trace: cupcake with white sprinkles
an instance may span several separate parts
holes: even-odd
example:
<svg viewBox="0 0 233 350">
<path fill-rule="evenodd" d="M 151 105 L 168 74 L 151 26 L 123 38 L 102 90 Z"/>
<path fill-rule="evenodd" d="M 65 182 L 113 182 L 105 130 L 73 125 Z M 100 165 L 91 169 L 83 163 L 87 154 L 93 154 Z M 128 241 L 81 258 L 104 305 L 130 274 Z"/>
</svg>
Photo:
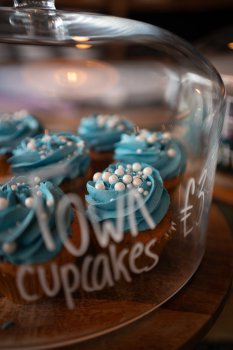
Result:
<svg viewBox="0 0 233 350">
<path fill-rule="evenodd" d="M 153 132 L 143 129 L 130 135 L 126 134 L 123 134 L 120 141 L 115 146 L 114 158 L 118 161 L 127 162 L 145 162 L 159 171 L 164 182 L 166 188 L 170 190 L 177 186 L 180 182 L 186 166 L 186 153 L 183 145 L 177 140 L 173 138 L 169 132 Z"/>
<path fill-rule="evenodd" d="M 99 169 L 103 169 L 109 164 L 113 161 L 113 156 L 114 144 L 120 141 L 121 136 L 124 132 L 127 134 L 133 132 L 133 126 L 132 122 L 126 119 L 119 115 L 113 114 L 96 114 L 98 113 L 82 118 L 80 125 L 78 129 L 78 133 L 87 143 L 91 150 L 90 154 L 92 162 L 93 170 L 96 171 Z"/>
<path fill-rule="evenodd" d="M 117 228 L 121 219 L 122 239 L 117 244 L 120 249 L 130 247 L 139 242 L 147 245 L 149 241 L 153 241 L 153 252 L 159 254 L 171 235 L 172 225 L 170 211 L 170 197 L 166 189 L 164 188 L 162 179 L 158 171 L 147 164 L 137 162 L 129 164 L 121 163 L 112 164 L 102 172 L 94 173 L 93 180 L 87 183 L 87 188 L 88 194 L 86 198 L 88 205 L 87 213 L 92 223 L 93 230 L 95 230 L 96 221 L 102 228 L 110 223 Z M 145 263 L 139 259 L 138 264 Z M 121 207 L 119 210 L 119 202 Z"/>
<path fill-rule="evenodd" d="M 48 179 L 57 185 L 63 183 L 64 186 L 64 180 L 69 181 L 71 188 L 75 189 L 78 186 L 84 185 L 90 161 L 89 152 L 83 140 L 75 134 L 71 133 L 47 133 L 43 135 L 39 135 L 34 138 L 27 138 L 21 142 L 17 148 L 13 150 L 13 156 L 9 160 L 12 170 L 15 175 L 34 176 L 39 178 L 38 181 Z"/>
</svg>

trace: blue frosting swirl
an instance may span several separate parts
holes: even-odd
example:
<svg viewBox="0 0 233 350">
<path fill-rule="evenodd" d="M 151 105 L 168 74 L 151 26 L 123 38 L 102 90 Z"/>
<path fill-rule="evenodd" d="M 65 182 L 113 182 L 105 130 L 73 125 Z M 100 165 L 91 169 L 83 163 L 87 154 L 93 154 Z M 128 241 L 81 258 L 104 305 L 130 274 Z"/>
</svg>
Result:
<svg viewBox="0 0 233 350">
<path fill-rule="evenodd" d="M 171 138 L 170 133 L 152 132 L 142 129 L 139 133 L 134 133 L 130 135 L 123 134 L 120 142 L 115 145 L 114 159 L 120 161 L 129 163 L 136 162 L 144 162 L 159 170 L 160 174 L 163 179 L 170 179 L 184 172 L 186 164 L 186 154 L 183 146 L 178 140 Z"/>
<path fill-rule="evenodd" d="M 97 151 L 110 151 L 114 149 L 114 144 L 120 140 L 122 133 L 127 133 L 132 132 L 133 128 L 133 124 L 129 121 L 120 117 L 117 115 L 109 115 L 93 114 L 93 115 L 86 117 L 81 120 L 80 126 L 78 130 L 79 135 L 86 141 L 89 147 Z"/>
<path fill-rule="evenodd" d="M 13 114 L 4 113 L 0 115 L 0 155 L 6 154 L 11 152 L 25 137 L 30 137 L 35 135 L 41 132 L 42 130 L 41 124 L 39 122 L 36 118 L 29 114 L 25 111 L 20 111 Z"/>
<path fill-rule="evenodd" d="M 111 165 L 102 173 L 96 173 L 93 178 L 93 181 L 89 181 L 87 184 L 88 195 L 86 197 L 88 204 L 87 215 L 92 218 L 95 213 L 95 220 L 101 222 L 108 220 L 115 223 L 119 215 L 124 217 L 124 232 L 130 231 L 129 214 L 133 211 L 136 218 L 138 231 L 150 229 L 140 209 L 144 204 L 156 225 L 163 219 L 167 212 L 170 204 L 170 197 L 163 185 L 162 179 L 158 171 L 144 163 L 124 164 L 126 163 L 117 163 Z M 132 207 L 129 207 L 128 200 L 131 190 L 133 194 L 139 196 L 142 200 Z M 117 209 L 117 204 L 119 197 L 123 197 L 124 209 L 120 214 Z"/>
<path fill-rule="evenodd" d="M 10 183 L 0 186 L 0 260 L 18 265 L 23 264 L 29 264 L 45 262 L 51 259 L 61 251 L 63 244 L 57 231 L 55 214 L 58 202 L 64 194 L 58 187 L 49 182 L 43 182 L 37 185 L 37 189 L 40 193 L 40 199 L 42 200 L 43 208 L 48 226 L 54 241 L 55 247 L 52 251 L 48 250 L 45 244 L 38 222 L 36 211 L 37 200 L 33 199 L 32 190 L 27 184 L 19 183 L 17 177 Z M 66 228 L 68 233 L 71 234 L 71 224 L 74 217 L 71 206 L 66 212 Z"/>
<path fill-rule="evenodd" d="M 48 135 L 39 135 L 33 138 L 28 138 L 22 141 L 20 145 L 13 151 L 13 156 L 9 160 L 13 173 L 17 175 L 25 175 L 40 170 L 45 170 L 45 177 L 54 183 L 58 185 L 65 179 L 72 179 L 85 174 L 90 162 L 88 151 L 84 142 L 80 137 L 72 133 L 52 133 Z M 55 165 L 58 166 L 56 176 L 46 177 L 46 168 L 48 169 Z M 59 163 L 62 168 L 59 173 Z"/>
</svg>

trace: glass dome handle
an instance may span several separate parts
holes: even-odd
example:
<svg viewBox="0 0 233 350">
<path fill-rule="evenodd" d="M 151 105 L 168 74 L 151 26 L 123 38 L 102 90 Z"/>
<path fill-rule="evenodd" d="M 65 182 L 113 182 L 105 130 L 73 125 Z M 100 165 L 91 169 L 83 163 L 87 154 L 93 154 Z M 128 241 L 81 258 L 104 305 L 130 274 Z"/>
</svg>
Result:
<svg viewBox="0 0 233 350">
<path fill-rule="evenodd" d="M 17 8 L 23 8 L 38 9 L 42 9 L 55 10 L 55 0 L 14 0 L 14 7 Z"/>
</svg>

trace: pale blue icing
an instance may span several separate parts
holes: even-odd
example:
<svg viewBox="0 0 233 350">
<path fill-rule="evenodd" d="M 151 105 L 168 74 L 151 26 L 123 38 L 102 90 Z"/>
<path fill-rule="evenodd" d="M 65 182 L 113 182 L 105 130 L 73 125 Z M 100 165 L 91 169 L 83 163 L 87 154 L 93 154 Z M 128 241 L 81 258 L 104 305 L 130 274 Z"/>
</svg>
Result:
<svg viewBox="0 0 233 350">
<path fill-rule="evenodd" d="M 38 185 L 36 191 L 40 192 L 43 205 L 43 209 L 46 214 L 46 220 L 55 244 L 55 248 L 51 251 L 47 249 L 39 226 L 36 211 L 37 200 L 34 198 L 34 204 L 30 207 L 27 206 L 25 200 L 33 197 L 32 191 L 28 184 L 18 183 L 18 178 L 15 178 L 14 180 L 0 187 L 0 199 L 5 198 L 7 201 L 7 206 L 4 208 L 0 208 L 0 260 L 12 263 L 17 265 L 38 263 L 45 262 L 51 259 L 61 251 L 63 244 L 58 233 L 55 214 L 58 203 L 64 194 L 58 187 L 49 182 L 43 182 Z M 71 206 L 66 212 L 65 218 L 66 228 L 66 232 L 71 235 L 71 224 L 73 220 L 73 214 Z M 7 244 L 14 247 L 11 252 L 5 248 Z"/>
<path fill-rule="evenodd" d="M 127 133 L 132 132 L 134 126 L 131 122 L 116 115 L 109 115 L 93 114 L 93 115 L 83 118 L 78 129 L 78 134 L 88 143 L 89 147 L 97 151 L 110 151 L 114 149 L 114 144 L 120 140 L 122 133 Z"/>
<path fill-rule="evenodd" d="M 118 213 L 117 210 L 117 201 L 120 196 L 124 196 L 124 211 L 119 215 L 123 215 L 124 219 L 124 232 L 129 231 L 130 227 L 129 222 L 129 212 L 128 199 L 129 193 L 133 188 L 142 199 L 155 224 L 158 224 L 163 219 L 167 212 L 170 204 L 170 197 L 163 185 L 162 179 L 158 171 L 144 163 L 140 163 L 142 168 L 139 172 L 132 169 L 130 164 L 127 165 L 124 163 L 111 164 L 102 174 L 109 171 L 112 175 L 119 166 L 123 166 L 124 175 L 125 174 L 132 176 L 137 176 L 141 179 L 142 183 L 138 186 L 133 185 L 132 182 L 128 187 L 125 183 L 125 190 L 118 192 L 120 191 L 115 190 L 115 184 L 110 184 L 109 181 L 104 181 L 102 177 L 95 181 L 89 181 L 87 184 L 88 195 L 86 197 L 88 204 L 87 215 L 93 220 L 95 214 L 95 220 L 102 222 L 106 220 L 109 220 L 116 223 Z M 137 203 L 133 209 L 136 218 L 138 230 L 141 231 L 149 229 L 148 223 L 145 220 L 140 210 L 141 204 L 137 202 Z M 143 169 L 150 167 L 152 170 L 151 175 L 142 175 Z M 118 182 L 124 183 L 123 175 L 118 176 Z M 103 184 L 105 188 L 103 189 L 97 189 L 96 184 Z M 139 193 L 139 188 L 142 188 L 142 193 Z"/>
<path fill-rule="evenodd" d="M 21 111 L 13 114 L 8 113 L 4 113 L 0 114 L 0 155 L 4 154 L 9 153 L 26 137 L 30 137 L 40 133 L 42 129 L 41 125 L 37 119 L 25 111 Z"/>
<path fill-rule="evenodd" d="M 184 172 L 186 164 L 186 153 L 182 144 L 178 140 L 171 138 L 170 133 L 152 132 L 142 129 L 139 133 L 134 133 L 130 135 L 123 134 L 120 142 L 115 145 L 114 160 L 125 162 L 144 162 L 159 170 L 160 174 L 163 179 L 170 179 Z"/>
<path fill-rule="evenodd" d="M 59 169 L 56 176 L 46 178 L 58 185 L 65 179 L 72 179 L 84 175 L 90 163 L 89 152 L 83 140 L 75 134 L 71 133 L 52 133 L 48 135 L 39 135 L 31 139 L 25 139 L 20 144 L 13 152 L 13 156 L 9 160 L 13 173 L 17 175 L 27 175 L 36 170 L 45 170 L 54 165 L 60 165 L 65 168 L 65 170 L 61 170 L 59 175 Z"/>
</svg>

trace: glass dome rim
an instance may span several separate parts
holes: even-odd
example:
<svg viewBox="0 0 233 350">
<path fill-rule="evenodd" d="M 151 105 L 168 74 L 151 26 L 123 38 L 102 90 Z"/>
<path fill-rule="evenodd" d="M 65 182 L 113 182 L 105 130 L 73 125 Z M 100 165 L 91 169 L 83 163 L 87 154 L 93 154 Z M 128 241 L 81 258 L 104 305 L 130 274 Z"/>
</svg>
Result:
<svg viewBox="0 0 233 350">
<path fill-rule="evenodd" d="M 132 19 L 108 15 L 100 13 L 95 13 L 83 11 L 62 10 L 52 9 L 30 8 L 18 7 L 20 8 L 12 7 L 0 6 L 0 14 L 6 14 L 6 20 L 11 15 L 18 13 L 19 14 L 36 14 L 48 16 L 51 15 L 63 16 L 68 18 L 72 16 L 81 19 L 82 15 L 85 19 L 92 18 L 108 21 L 116 20 L 116 28 L 121 28 L 120 24 L 130 25 L 135 24 L 136 29 L 145 29 L 140 33 L 134 30 L 129 33 L 116 33 L 112 38 L 112 34 L 107 36 L 99 35 L 102 40 L 107 42 L 114 39 L 124 39 L 129 40 L 133 37 L 150 38 L 158 41 L 158 43 L 169 44 L 175 48 L 179 47 L 174 43 L 174 39 L 178 45 L 180 44 L 179 49 L 183 54 L 188 52 L 191 58 L 195 58 L 201 66 L 208 77 L 215 81 L 218 86 L 218 94 L 221 98 L 216 109 L 219 112 L 223 107 L 225 95 L 225 87 L 221 75 L 214 66 L 198 49 L 191 45 L 188 41 L 165 29 L 148 23 Z M 1 25 L 0 28 L 0 43 L 6 43 L 10 45 L 18 44 L 48 46 L 75 46 L 79 37 L 82 44 L 84 38 L 86 37 L 81 36 L 71 40 L 67 40 L 67 38 L 72 38 L 72 36 L 67 36 L 65 40 L 51 39 L 48 35 L 42 38 L 36 35 L 29 37 L 12 37 L 12 33 L 8 33 L 8 35 L 3 36 L 1 32 Z M 95 38 L 87 38 L 89 44 L 93 40 L 98 38 L 98 36 Z M 81 20 L 79 25 L 85 25 Z M 97 25 L 95 22 L 93 26 Z"/>
</svg>

